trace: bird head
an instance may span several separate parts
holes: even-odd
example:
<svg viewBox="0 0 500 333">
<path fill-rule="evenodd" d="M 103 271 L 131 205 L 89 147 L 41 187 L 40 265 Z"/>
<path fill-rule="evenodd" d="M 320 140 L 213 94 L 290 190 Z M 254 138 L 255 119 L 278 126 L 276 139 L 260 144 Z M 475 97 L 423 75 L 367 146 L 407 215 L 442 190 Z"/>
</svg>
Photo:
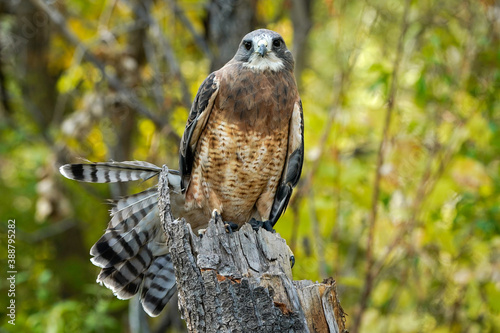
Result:
<svg viewBox="0 0 500 333">
<path fill-rule="evenodd" d="M 278 71 L 283 69 L 287 69 L 293 72 L 293 67 L 294 63 L 292 54 L 287 48 L 285 43 L 281 35 L 273 31 L 265 29 L 261 29 L 251 32 L 243 37 L 234 59 L 243 63 L 244 66 L 257 71 L 266 71 L 264 70 Z"/>
</svg>

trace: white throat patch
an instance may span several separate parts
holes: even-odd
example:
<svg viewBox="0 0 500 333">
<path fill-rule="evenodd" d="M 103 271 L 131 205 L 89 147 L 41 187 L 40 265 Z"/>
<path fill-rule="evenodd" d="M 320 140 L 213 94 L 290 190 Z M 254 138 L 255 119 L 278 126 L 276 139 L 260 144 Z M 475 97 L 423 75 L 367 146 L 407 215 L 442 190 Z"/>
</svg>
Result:
<svg viewBox="0 0 500 333">
<path fill-rule="evenodd" d="M 256 53 L 254 53 L 251 55 L 248 63 L 244 63 L 244 66 L 251 69 L 259 71 L 263 71 L 268 69 L 272 71 L 276 71 L 281 70 L 284 66 L 283 61 L 276 56 L 273 52 L 269 52 L 263 57 Z"/>
</svg>

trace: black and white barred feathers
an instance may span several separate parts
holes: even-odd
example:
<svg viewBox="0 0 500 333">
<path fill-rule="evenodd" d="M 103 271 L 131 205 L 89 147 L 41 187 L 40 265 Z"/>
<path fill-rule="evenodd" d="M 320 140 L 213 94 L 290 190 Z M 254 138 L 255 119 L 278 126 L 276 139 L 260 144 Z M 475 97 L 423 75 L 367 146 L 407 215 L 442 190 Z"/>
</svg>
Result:
<svg viewBox="0 0 500 333">
<path fill-rule="evenodd" d="M 96 280 L 108 288 L 120 299 L 128 299 L 138 293 L 144 309 L 150 316 L 158 316 L 176 290 L 176 286 L 174 270 L 166 244 L 166 238 L 160 222 L 158 206 L 158 189 L 154 187 L 142 192 L 114 201 L 114 205 L 110 211 L 111 219 L 104 234 L 89 251 L 92 256 L 91 262 L 102 269 Z M 138 180 L 146 180 L 158 175 L 162 169 L 157 166 L 146 162 L 133 161 L 119 162 L 80 164 L 68 164 L 61 167 L 59 172 L 67 178 L 84 182 L 103 183 L 124 182 Z M 177 170 L 169 170 L 168 179 L 172 194 L 181 193 L 180 186 L 180 176 Z"/>
</svg>

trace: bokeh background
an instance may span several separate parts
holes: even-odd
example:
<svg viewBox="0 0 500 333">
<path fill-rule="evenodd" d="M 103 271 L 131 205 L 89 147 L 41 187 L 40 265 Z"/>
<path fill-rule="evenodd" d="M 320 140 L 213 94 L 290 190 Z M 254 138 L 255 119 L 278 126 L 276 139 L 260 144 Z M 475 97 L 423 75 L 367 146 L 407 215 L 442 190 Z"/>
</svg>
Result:
<svg viewBox="0 0 500 333">
<path fill-rule="evenodd" d="M 0 175 L 1 331 L 20 332 L 185 332 L 174 301 L 159 318 L 146 318 L 136 301 L 119 301 L 107 289 L 94 283 L 99 270 L 90 263 L 89 248 L 102 234 L 109 218 L 106 199 L 130 193 L 150 184 L 119 186 L 84 184 L 63 179 L 58 172 L 59 165 L 78 161 L 143 160 L 177 169 L 178 142 L 183 131 L 191 101 L 204 78 L 232 57 L 243 34 L 261 26 L 281 33 L 296 58 L 296 76 L 304 106 L 306 155 L 302 177 L 287 211 L 276 226 L 295 253 L 294 279 L 320 280 L 333 275 L 337 282 L 341 304 L 347 313 L 347 326 L 351 332 L 500 332 L 500 5 L 492 0 L 439 1 L 293 0 L 266 1 L 262 0 L 104 0 L 3 0 L 0 4 Z M 8 219 L 16 219 L 16 327 L 6 323 L 7 285 L 5 278 Z"/>
</svg>

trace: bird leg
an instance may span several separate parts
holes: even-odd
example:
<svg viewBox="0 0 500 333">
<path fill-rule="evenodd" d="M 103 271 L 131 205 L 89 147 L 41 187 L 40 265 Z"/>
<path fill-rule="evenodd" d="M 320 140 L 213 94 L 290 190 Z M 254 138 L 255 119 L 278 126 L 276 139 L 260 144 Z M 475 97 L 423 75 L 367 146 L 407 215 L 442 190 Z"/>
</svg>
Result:
<svg viewBox="0 0 500 333">
<path fill-rule="evenodd" d="M 225 228 L 227 232 L 231 234 L 232 233 L 238 229 L 238 225 L 235 223 L 228 221 L 223 221 L 224 223 Z"/>
<path fill-rule="evenodd" d="M 265 221 L 261 221 L 257 220 L 254 218 L 252 218 L 248 223 L 250 224 L 255 231 L 257 231 L 261 228 L 274 233 L 275 231 L 273 228 L 273 226 L 269 220 Z"/>
</svg>

